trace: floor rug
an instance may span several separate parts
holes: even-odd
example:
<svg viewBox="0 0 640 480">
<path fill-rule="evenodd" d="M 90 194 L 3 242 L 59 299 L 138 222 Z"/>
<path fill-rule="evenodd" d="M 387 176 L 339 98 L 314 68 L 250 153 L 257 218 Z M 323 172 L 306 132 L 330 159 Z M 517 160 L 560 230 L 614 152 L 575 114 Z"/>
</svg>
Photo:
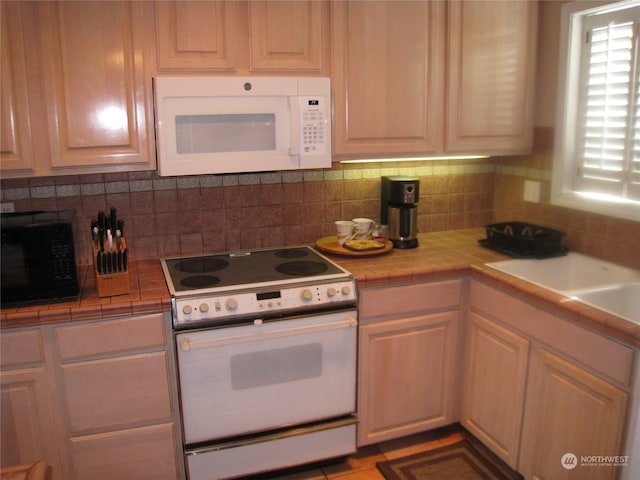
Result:
<svg viewBox="0 0 640 480">
<path fill-rule="evenodd" d="M 402 458 L 378 463 L 377 467 L 386 480 L 515 480 L 523 478 L 480 444 L 473 443 L 468 440 L 464 440 L 458 443 Z"/>
</svg>

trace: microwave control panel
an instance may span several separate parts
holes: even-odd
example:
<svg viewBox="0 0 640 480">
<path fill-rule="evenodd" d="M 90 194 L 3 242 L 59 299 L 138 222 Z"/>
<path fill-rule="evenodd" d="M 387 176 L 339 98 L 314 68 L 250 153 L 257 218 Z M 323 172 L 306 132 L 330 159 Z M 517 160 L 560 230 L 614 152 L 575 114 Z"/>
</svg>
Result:
<svg viewBox="0 0 640 480">
<path fill-rule="evenodd" d="M 326 127 L 327 123 L 326 100 L 324 96 L 301 96 L 299 99 L 300 118 L 301 132 L 300 131 L 301 154 L 324 154 L 326 151 Z"/>
</svg>

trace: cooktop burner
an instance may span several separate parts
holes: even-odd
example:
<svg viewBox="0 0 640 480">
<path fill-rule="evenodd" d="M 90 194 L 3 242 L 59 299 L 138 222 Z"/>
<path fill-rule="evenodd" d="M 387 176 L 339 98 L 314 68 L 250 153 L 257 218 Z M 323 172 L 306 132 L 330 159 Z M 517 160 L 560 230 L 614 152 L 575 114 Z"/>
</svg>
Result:
<svg viewBox="0 0 640 480">
<path fill-rule="evenodd" d="M 187 288 L 193 288 L 198 289 L 212 287 L 216 285 L 220 282 L 220 279 L 217 277 L 209 275 L 195 275 L 184 278 L 180 281 L 181 285 Z"/>
<path fill-rule="evenodd" d="M 326 264 L 313 261 L 293 261 L 281 264 L 276 267 L 277 271 L 284 274 L 296 276 L 301 276 L 318 275 L 326 272 L 328 268 Z"/>
<path fill-rule="evenodd" d="M 214 272 L 225 268 L 229 266 L 229 262 L 225 260 L 214 257 L 198 257 L 184 260 L 177 262 L 175 266 L 176 270 L 188 273 L 199 273 Z"/>
<path fill-rule="evenodd" d="M 317 279 L 322 280 L 333 277 L 344 276 L 346 272 L 308 246 L 259 250 L 245 252 L 170 258 L 161 260 L 172 295 L 213 292 L 220 289 L 227 290 L 233 287 L 242 288 L 248 285 L 255 286 L 284 284 Z"/>
<path fill-rule="evenodd" d="M 301 248 L 292 248 L 290 249 L 283 249 L 275 251 L 275 255 L 278 257 L 287 259 L 300 258 L 308 256 L 309 254 L 308 250 Z"/>
</svg>

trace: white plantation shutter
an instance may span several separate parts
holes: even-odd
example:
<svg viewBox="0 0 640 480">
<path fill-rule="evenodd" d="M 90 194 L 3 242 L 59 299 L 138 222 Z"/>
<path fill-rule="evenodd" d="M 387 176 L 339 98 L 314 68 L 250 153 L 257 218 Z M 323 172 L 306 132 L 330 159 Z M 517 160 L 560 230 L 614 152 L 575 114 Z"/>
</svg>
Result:
<svg viewBox="0 0 640 480">
<path fill-rule="evenodd" d="M 640 6 L 625 10 L 586 16 L 584 20 L 585 42 L 583 53 L 577 139 L 579 146 L 578 168 L 574 187 L 576 191 L 611 195 L 631 200 L 640 200 L 640 69 L 638 63 L 638 29 L 640 17 Z"/>
</svg>

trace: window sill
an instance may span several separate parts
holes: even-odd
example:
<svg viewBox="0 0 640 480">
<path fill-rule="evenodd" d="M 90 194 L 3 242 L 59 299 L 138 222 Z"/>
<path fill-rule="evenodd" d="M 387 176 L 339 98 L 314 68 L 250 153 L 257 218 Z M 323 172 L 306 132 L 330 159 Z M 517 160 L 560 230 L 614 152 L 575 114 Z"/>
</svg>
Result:
<svg viewBox="0 0 640 480">
<path fill-rule="evenodd" d="M 609 201 L 602 199 L 589 198 L 574 192 L 565 192 L 551 199 L 552 204 L 560 206 L 614 217 L 624 219 L 640 222 L 640 203 L 628 201 Z"/>
</svg>

